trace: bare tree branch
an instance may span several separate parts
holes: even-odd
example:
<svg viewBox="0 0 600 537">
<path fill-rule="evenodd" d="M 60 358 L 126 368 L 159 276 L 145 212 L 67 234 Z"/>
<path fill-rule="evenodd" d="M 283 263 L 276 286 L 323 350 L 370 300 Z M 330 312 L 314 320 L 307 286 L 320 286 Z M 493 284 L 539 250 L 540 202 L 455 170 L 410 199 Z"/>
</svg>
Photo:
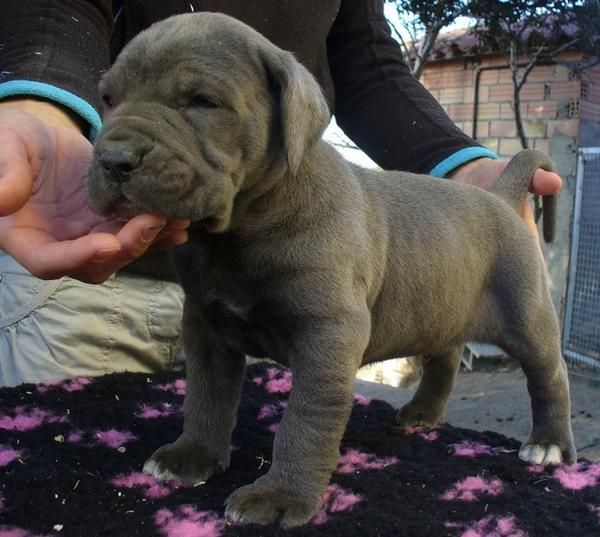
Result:
<svg viewBox="0 0 600 537">
<path fill-rule="evenodd" d="M 416 78 L 420 77 L 427 62 L 430 58 L 434 50 L 435 44 L 441 30 L 466 10 L 466 0 L 390 0 L 396 10 L 404 28 L 411 38 L 411 42 L 407 43 L 393 23 L 390 24 L 401 45 L 412 73 Z"/>
</svg>

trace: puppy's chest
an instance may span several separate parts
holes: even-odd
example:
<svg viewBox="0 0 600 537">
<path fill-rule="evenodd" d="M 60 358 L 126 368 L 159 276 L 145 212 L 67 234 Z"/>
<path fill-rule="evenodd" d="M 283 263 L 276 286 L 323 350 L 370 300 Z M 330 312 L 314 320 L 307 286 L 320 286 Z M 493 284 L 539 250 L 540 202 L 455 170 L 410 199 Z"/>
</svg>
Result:
<svg viewBox="0 0 600 537">
<path fill-rule="evenodd" d="M 278 331 L 276 318 L 265 297 L 255 290 L 246 289 L 242 284 L 234 288 L 215 287 L 209 288 L 204 296 L 200 297 L 204 314 L 212 336 L 227 346 L 253 356 L 267 356 L 271 354 Z"/>
<path fill-rule="evenodd" d="M 202 305 L 202 309 L 211 319 L 220 324 L 231 324 L 239 327 L 253 324 L 253 320 L 256 316 L 255 308 L 260 300 L 260 296 L 256 296 L 246 291 L 240 284 L 236 287 L 228 287 L 213 285 L 207 287 L 203 296 L 198 297 Z"/>
<path fill-rule="evenodd" d="M 277 283 L 281 278 L 275 276 L 273 269 L 261 268 L 248 261 L 248 255 L 234 235 L 215 236 L 198 234 L 194 236 L 187 248 L 179 251 L 176 259 L 186 296 L 201 310 L 213 338 L 225 345 L 254 356 L 271 356 L 285 330 L 285 319 L 289 318 L 290 303 Z"/>
</svg>

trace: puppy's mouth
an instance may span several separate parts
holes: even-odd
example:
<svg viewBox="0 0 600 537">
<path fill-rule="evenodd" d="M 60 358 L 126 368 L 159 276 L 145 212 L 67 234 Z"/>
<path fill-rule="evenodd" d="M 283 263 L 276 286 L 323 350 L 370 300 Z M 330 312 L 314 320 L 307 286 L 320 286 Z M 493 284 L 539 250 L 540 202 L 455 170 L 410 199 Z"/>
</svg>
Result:
<svg viewBox="0 0 600 537">
<path fill-rule="evenodd" d="M 119 198 L 112 202 L 106 213 L 111 216 L 119 220 L 128 220 L 144 212 L 135 206 L 135 204 L 123 196 Z"/>
<path fill-rule="evenodd" d="M 176 170 L 179 174 L 166 177 L 159 177 L 140 172 L 131 177 L 126 181 L 111 180 L 104 170 L 96 165 L 88 181 L 88 193 L 94 212 L 119 221 L 127 221 L 139 215 L 148 213 L 162 216 L 168 219 L 183 219 L 190 220 L 194 226 L 212 233 L 221 233 L 227 231 L 231 223 L 232 200 L 222 199 L 228 197 L 216 188 L 212 191 L 205 186 L 206 180 L 204 176 L 197 177 L 190 172 Z"/>
<path fill-rule="evenodd" d="M 112 202 L 110 208 L 104 213 L 113 218 L 124 222 L 134 217 L 147 212 L 167 217 L 168 216 L 156 211 L 149 211 L 141 209 L 133 202 L 123 196 Z M 208 216 L 192 222 L 191 228 L 200 228 L 204 229 L 210 233 L 221 233 L 227 231 L 229 224 L 229 218 L 222 216 Z"/>
</svg>

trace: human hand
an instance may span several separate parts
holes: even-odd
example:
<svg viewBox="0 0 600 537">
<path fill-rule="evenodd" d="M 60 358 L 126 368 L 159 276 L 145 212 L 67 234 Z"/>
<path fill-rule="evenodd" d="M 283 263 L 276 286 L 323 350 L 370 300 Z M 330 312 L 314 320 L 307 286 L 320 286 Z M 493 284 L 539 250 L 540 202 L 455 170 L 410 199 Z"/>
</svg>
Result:
<svg viewBox="0 0 600 537">
<path fill-rule="evenodd" d="M 87 202 L 85 180 L 91 156 L 92 146 L 80 133 L 66 115 L 62 116 L 51 103 L 35 102 L 28 107 L 32 113 L 21 111 L 14 101 L 0 104 L 0 247 L 36 276 L 47 280 L 67 275 L 88 283 L 101 283 L 117 270 L 131 262 L 150 248 L 157 249 L 181 244 L 187 240 L 187 221 L 168 221 L 162 216 L 146 214 L 137 216 L 127 222 L 101 217 L 92 212 Z"/>
<path fill-rule="evenodd" d="M 505 159 L 496 160 L 489 158 L 481 158 L 470 162 L 460 167 L 450 174 L 449 178 L 461 182 L 489 190 L 501 174 L 509 161 Z M 542 195 L 547 195 L 559 192 L 562 187 L 562 180 L 558 174 L 541 169 L 537 169 L 530 183 L 529 190 L 533 194 Z M 535 221 L 533 212 L 530 200 L 525 200 L 520 211 L 521 216 L 539 242 L 539 235 Z"/>
</svg>

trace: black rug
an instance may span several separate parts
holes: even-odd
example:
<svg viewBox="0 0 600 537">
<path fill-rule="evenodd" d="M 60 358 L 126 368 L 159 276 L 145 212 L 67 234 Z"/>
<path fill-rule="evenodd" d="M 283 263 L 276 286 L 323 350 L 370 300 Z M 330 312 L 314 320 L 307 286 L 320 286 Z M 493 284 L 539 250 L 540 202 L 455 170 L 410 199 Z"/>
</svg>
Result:
<svg viewBox="0 0 600 537">
<path fill-rule="evenodd" d="M 491 432 L 482 433 L 445 426 L 432 430 L 394 430 L 391 425 L 395 411 L 386 403 L 357 396 L 341 449 L 342 457 L 326 493 L 324 508 L 310 525 L 285 532 L 274 526 L 229 526 L 223 519 L 223 501 L 236 487 L 249 483 L 268 470 L 274 430 L 285 406 L 291 382 L 289 372 L 261 364 L 249 368 L 237 428 L 234 434 L 231 468 L 200 487 L 186 487 L 176 483 L 161 483 L 141 473 L 142 464 L 157 447 L 176 438 L 182 427 L 181 405 L 186 382 L 176 375 L 119 374 L 96 379 L 77 379 L 54 385 L 30 385 L 0 390 L 0 537 L 67 536 L 77 537 L 110 536 L 214 537 L 221 536 L 324 535 L 343 536 L 582 537 L 600 536 L 600 464 L 583 461 L 571 467 L 542 468 L 525 465 L 517 460 L 518 442 Z"/>
</svg>

